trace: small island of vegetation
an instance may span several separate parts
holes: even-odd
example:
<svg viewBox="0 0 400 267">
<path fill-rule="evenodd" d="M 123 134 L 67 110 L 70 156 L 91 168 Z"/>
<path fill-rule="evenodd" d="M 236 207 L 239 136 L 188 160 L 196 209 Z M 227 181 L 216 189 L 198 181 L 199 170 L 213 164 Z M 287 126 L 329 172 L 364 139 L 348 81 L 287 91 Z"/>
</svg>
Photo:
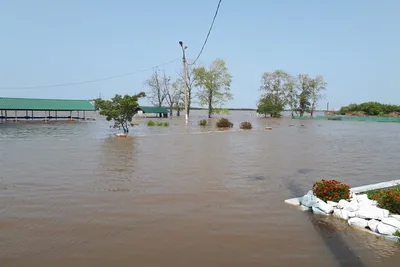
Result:
<svg viewBox="0 0 400 267">
<path fill-rule="evenodd" d="M 400 105 L 384 104 L 377 102 L 366 102 L 359 104 L 351 104 L 347 106 L 341 107 L 339 111 L 334 113 L 339 115 L 354 116 L 369 116 L 392 117 L 400 117 Z"/>
</svg>

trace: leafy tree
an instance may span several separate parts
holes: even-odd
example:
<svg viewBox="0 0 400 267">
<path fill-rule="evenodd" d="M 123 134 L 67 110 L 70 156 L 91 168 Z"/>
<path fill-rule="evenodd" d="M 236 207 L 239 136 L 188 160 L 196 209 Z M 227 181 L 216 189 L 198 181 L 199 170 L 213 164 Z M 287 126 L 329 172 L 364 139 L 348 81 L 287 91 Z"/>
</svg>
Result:
<svg viewBox="0 0 400 267">
<path fill-rule="evenodd" d="M 312 80 L 307 74 L 299 74 L 297 78 L 297 87 L 299 92 L 298 97 L 298 106 L 297 108 L 300 114 L 300 116 L 303 116 L 305 112 L 310 112 L 311 110 L 311 105 L 310 101 L 311 95 L 311 88 L 310 88 Z"/>
<path fill-rule="evenodd" d="M 208 117 L 211 118 L 212 114 L 214 114 L 216 109 L 224 104 L 228 100 L 232 99 L 232 95 L 230 92 L 230 88 L 232 77 L 228 72 L 225 62 L 221 59 L 216 59 L 211 65 L 208 69 L 204 67 L 193 68 L 194 80 L 194 84 L 199 88 L 198 93 L 198 99 L 201 106 L 208 105 Z"/>
<path fill-rule="evenodd" d="M 272 117 L 280 117 L 282 112 L 283 112 L 285 104 L 284 105 L 284 100 L 280 98 L 276 95 L 270 94 L 265 95 L 267 96 L 262 97 L 259 101 L 257 108 L 257 113 L 262 114 L 266 117 L 269 115 Z"/>
<path fill-rule="evenodd" d="M 145 93 L 141 91 L 141 93 L 133 95 L 128 95 L 122 96 L 117 94 L 110 100 L 106 100 L 99 98 L 95 99 L 94 102 L 96 109 L 100 111 L 100 115 L 105 116 L 107 121 L 114 120 L 114 128 L 123 129 L 124 133 L 128 133 L 129 129 L 128 127 L 133 117 L 136 113 L 136 109 L 139 107 L 138 100 L 140 98 L 145 97 Z"/>
<path fill-rule="evenodd" d="M 270 73 L 267 72 L 262 75 L 262 78 L 260 90 L 264 92 L 259 102 L 259 106 L 261 105 L 263 112 L 258 112 L 265 115 L 269 114 L 273 117 L 279 117 L 281 112 L 283 111 L 286 104 L 288 104 L 288 94 L 290 97 L 290 105 L 294 105 L 295 101 L 294 82 L 292 76 L 286 72 L 282 70 L 277 70 Z"/>
<path fill-rule="evenodd" d="M 312 117 L 314 112 L 316 108 L 317 103 L 322 97 L 323 91 L 327 90 L 326 89 L 327 84 L 324 80 L 322 76 L 319 75 L 315 77 L 317 78 L 312 79 L 310 83 L 310 97 L 311 101 L 310 116 Z"/>
</svg>

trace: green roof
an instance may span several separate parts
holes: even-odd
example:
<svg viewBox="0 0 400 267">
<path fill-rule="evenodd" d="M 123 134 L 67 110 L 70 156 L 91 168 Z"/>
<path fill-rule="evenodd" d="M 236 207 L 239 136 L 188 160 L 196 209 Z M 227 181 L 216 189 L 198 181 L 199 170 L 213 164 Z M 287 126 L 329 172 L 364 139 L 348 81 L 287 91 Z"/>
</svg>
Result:
<svg viewBox="0 0 400 267">
<path fill-rule="evenodd" d="M 93 104 L 87 100 L 73 100 L 51 99 L 40 99 L 18 98 L 6 98 L 0 97 L 0 110 L 36 110 L 43 111 L 47 110 L 60 111 L 76 111 L 80 110 L 81 111 L 85 110 L 86 111 L 94 111 L 95 109 Z"/>
<path fill-rule="evenodd" d="M 166 108 L 162 107 L 151 107 L 145 106 L 141 106 L 136 110 L 142 110 L 144 114 L 145 113 L 168 113 L 168 110 Z"/>
</svg>

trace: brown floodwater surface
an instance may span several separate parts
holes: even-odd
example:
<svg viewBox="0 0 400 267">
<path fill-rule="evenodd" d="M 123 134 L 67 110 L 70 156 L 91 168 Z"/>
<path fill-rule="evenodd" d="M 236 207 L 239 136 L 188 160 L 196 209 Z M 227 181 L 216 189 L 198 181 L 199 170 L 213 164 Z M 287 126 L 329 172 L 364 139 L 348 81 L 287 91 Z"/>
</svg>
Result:
<svg viewBox="0 0 400 267">
<path fill-rule="evenodd" d="M 0 124 L 0 267 L 41 266 L 138 266 L 142 267 L 155 266 L 187 267 L 238 266 L 399 266 L 400 250 L 397 245 L 349 227 L 343 222 L 330 217 L 322 217 L 303 212 L 283 202 L 287 198 L 304 195 L 318 178 L 337 179 L 354 186 L 396 179 L 400 171 L 400 124 L 363 122 L 277 120 L 257 118 L 254 112 L 232 112 L 229 116 L 235 124 L 233 129 L 218 131 L 212 127 L 200 128 L 196 123 L 205 113 L 192 111 L 191 124 L 185 128 L 183 118 L 163 119 L 171 122 L 169 127 L 146 127 L 147 119 L 135 119 L 140 125 L 132 127 L 129 138 L 115 138 L 112 134 L 118 131 L 109 128 L 110 123 L 101 118 L 95 122 L 68 124 Z M 254 128 L 250 131 L 239 131 L 238 124 L 245 120 L 252 121 Z M 263 130 L 267 125 L 273 130 Z"/>
</svg>

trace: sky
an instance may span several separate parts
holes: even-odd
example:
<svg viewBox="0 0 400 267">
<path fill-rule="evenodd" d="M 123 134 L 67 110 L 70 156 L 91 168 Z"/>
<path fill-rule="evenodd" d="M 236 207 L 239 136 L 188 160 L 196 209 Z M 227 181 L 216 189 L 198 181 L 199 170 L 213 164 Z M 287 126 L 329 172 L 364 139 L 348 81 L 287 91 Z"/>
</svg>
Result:
<svg viewBox="0 0 400 267">
<path fill-rule="evenodd" d="M 152 73 L 152 67 L 163 64 L 161 68 L 174 79 L 181 68 L 181 50 L 177 41 L 183 40 L 187 47 L 187 60 L 195 59 L 200 50 L 210 26 L 218 0 L 157 0 L 147 1 L 125 0 L 0 0 L 0 97 L 60 98 L 65 99 L 89 99 L 97 97 L 110 98 L 116 94 L 132 94 L 148 90 L 143 83 Z M 261 93 L 259 89 L 262 73 L 282 69 L 294 75 L 305 73 L 312 76 L 322 75 L 327 83 L 327 90 L 319 106 L 324 109 L 328 101 L 330 108 L 337 109 L 347 104 L 368 101 L 400 104 L 400 26 L 400 1 L 344 0 L 329 1 L 315 0 L 250 0 L 223 0 L 215 23 L 207 44 L 198 62 L 208 67 L 215 58 L 224 59 L 233 77 L 231 87 L 234 99 L 226 103 L 224 107 L 241 108 L 254 108 Z M 79 82 L 117 75 L 125 73 L 133 73 L 119 78 L 84 84 L 42 88 L 20 88 Z M 143 99 L 140 104 L 147 105 L 149 100 Z"/>
</svg>

